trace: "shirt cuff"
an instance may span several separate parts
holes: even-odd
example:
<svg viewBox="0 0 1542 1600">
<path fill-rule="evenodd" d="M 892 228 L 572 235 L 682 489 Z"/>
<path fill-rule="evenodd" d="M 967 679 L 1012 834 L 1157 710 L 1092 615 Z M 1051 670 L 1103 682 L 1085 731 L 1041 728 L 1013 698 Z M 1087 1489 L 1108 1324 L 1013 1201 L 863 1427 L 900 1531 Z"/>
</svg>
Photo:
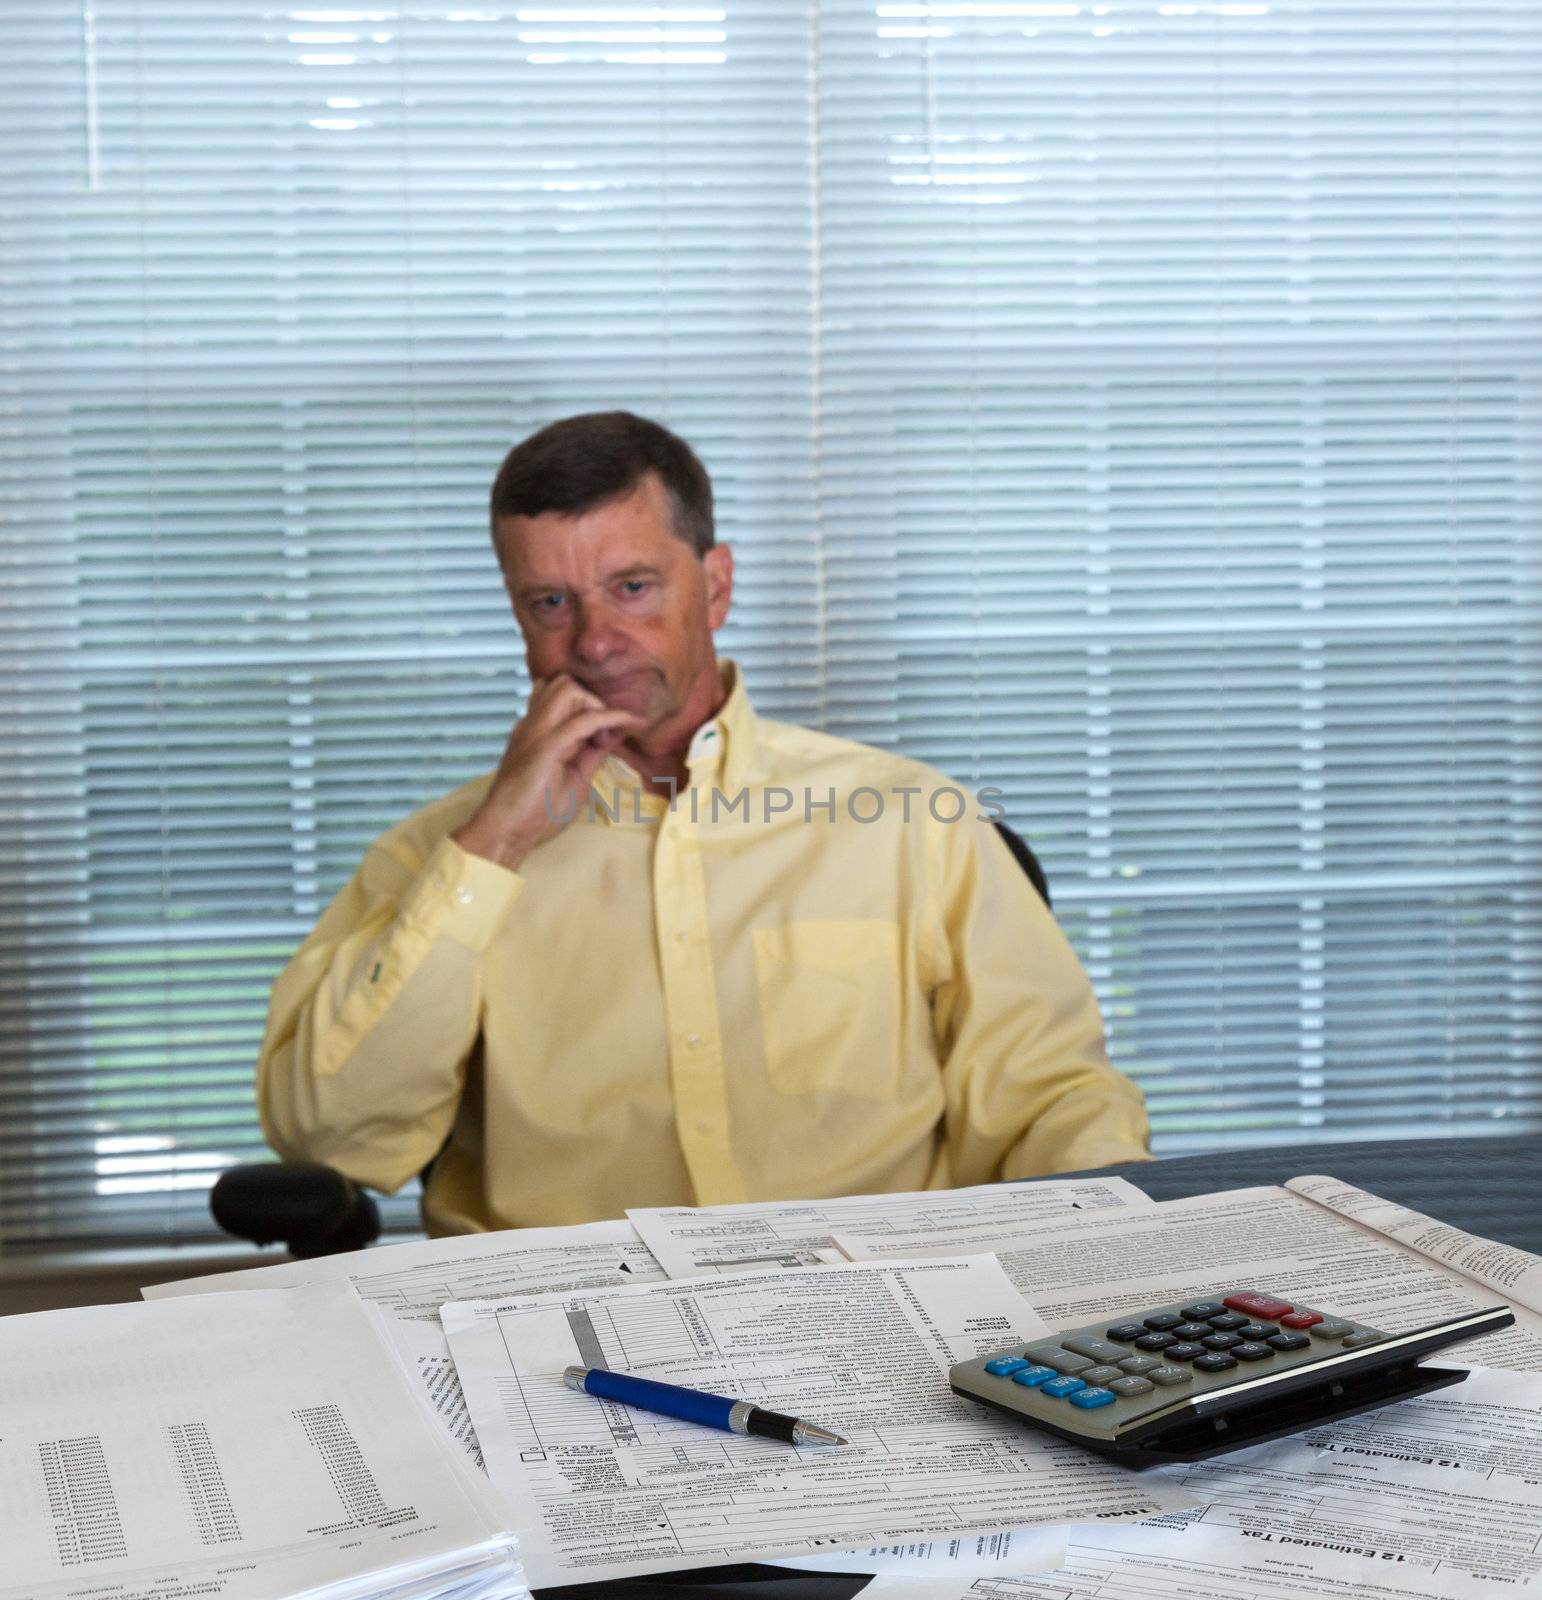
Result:
<svg viewBox="0 0 1542 1600">
<path fill-rule="evenodd" d="M 452 839 L 444 838 L 429 856 L 402 903 L 401 917 L 434 935 L 448 937 L 473 953 L 480 954 L 497 934 L 525 881 L 511 870 L 462 849 Z"/>
</svg>

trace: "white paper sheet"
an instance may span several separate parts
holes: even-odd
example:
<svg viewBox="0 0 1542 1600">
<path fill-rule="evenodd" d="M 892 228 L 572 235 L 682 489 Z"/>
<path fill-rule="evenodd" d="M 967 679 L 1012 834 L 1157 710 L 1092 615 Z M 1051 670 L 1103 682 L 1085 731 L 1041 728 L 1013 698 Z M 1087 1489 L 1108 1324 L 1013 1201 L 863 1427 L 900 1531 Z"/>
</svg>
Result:
<svg viewBox="0 0 1542 1600">
<path fill-rule="evenodd" d="M 517 1296 L 579 1287 L 659 1281 L 665 1274 L 630 1223 L 618 1220 L 567 1227 L 502 1231 L 398 1245 L 156 1285 L 141 1291 L 147 1299 L 345 1281 L 378 1314 L 382 1330 L 429 1406 L 472 1463 L 480 1469 L 482 1458 L 440 1323 L 439 1308 L 446 1300 Z"/>
<path fill-rule="evenodd" d="M 1059 1526 L 942 1540 L 927 1540 L 814 1557 L 779 1560 L 770 1564 L 802 1571 L 858 1574 L 945 1575 L 955 1578 L 991 1574 L 1022 1574 L 1048 1572 L 1062 1566 L 1068 1555 L 1066 1532 Z"/>
<path fill-rule="evenodd" d="M 1542 1256 L 1472 1234 L 1338 1180 L 1316 1174 L 1291 1179 L 1285 1187 L 1451 1268 L 1493 1290 L 1497 1299 L 1520 1305 L 1535 1313 L 1542 1313 Z"/>
<path fill-rule="evenodd" d="M 1283 1188 L 1262 1187 L 1157 1203 L 1146 1209 L 1040 1220 L 1028 1226 L 993 1226 L 950 1235 L 948 1248 L 961 1253 L 995 1252 L 1013 1282 L 1055 1331 L 1132 1314 L 1158 1304 L 1244 1287 L 1276 1292 L 1321 1309 L 1338 1312 L 1389 1332 L 1401 1332 L 1497 1303 L 1500 1297 L 1448 1267 L 1417 1254 Z M 1516 1306 L 1517 1327 L 1457 1346 L 1442 1360 L 1542 1372 L 1542 1317 Z M 936 1242 L 927 1232 L 902 1237 L 887 1231 L 879 1235 L 839 1233 L 836 1241 L 852 1259 L 888 1261 L 935 1254 Z"/>
<path fill-rule="evenodd" d="M 964 1189 L 850 1197 L 801 1202 L 757 1202 L 744 1205 L 631 1209 L 627 1215 L 670 1279 L 729 1273 L 739 1274 L 844 1260 L 830 1237 L 840 1227 L 858 1228 L 867 1234 L 924 1232 L 934 1240 L 936 1253 L 946 1253 L 949 1231 L 1069 1212 L 1151 1205 L 1150 1198 L 1132 1184 L 1116 1177 L 985 1185 Z"/>
<path fill-rule="evenodd" d="M 464 1552 L 499 1549 L 499 1531 L 459 1478 L 443 1437 L 429 1424 L 353 1293 L 339 1284 L 286 1292 L 98 1307 L 0 1319 L 0 1600 L 57 1600 L 90 1594 L 121 1600 L 180 1600 L 184 1596 L 268 1600 L 375 1571 L 473 1565 Z"/>
<path fill-rule="evenodd" d="M 1110 1530 L 1073 1529 L 1066 1567 L 1050 1576 L 973 1583 L 929 1573 L 921 1583 L 877 1581 L 862 1592 L 870 1600 L 1064 1600 L 1068 1596 L 1099 1600 L 1270 1600 L 1339 1596 L 1458 1600 L 1486 1594 L 1542 1595 L 1542 1377 L 1477 1370 L 1462 1385 L 1193 1466 L 1160 1469 L 1160 1476 L 1182 1484 L 1205 1502 L 1199 1510 Z"/>
<path fill-rule="evenodd" d="M 951 1363 L 1041 1333 L 1042 1326 L 988 1257 L 890 1267 L 841 1266 L 665 1283 L 628 1290 L 584 1291 L 537 1301 L 447 1304 L 442 1316 L 491 1476 L 510 1496 L 527 1570 L 534 1584 L 577 1581 L 1046 1525 L 1091 1515 L 1116 1520 L 1150 1515 L 1178 1491 L 961 1401 L 946 1386 Z M 730 1395 L 831 1427 L 852 1441 L 850 1448 L 798 1448 L 682 1423 L 571 1392 L 560 1376 L 569 1364 L 603 1366 Z"/>
</svg>

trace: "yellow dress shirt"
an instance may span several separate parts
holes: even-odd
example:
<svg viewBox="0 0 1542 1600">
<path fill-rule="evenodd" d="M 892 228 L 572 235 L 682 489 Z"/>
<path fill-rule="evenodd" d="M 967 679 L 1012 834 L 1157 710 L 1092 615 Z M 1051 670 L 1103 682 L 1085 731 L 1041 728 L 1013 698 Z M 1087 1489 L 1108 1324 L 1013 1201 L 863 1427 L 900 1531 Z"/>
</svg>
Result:
<svg viewBox="0 0 1542 1600">
<path fill-rule="evenodd" d="M 1144 1157 L 1148 1132 L 1140 1091 L 1108 1064 L 1096 999 L 1067 941 L 973 797 L 924 765 L 755 714 L 731 663 L 724 666 L 728 700 L 695 735 L 687 760 L 691 783 L 670 805 L 614 756 L 602 765 L 573 823 L 511 871 L 462 850 L 449 838 L 486 795 L 490 773 L 430 805 L 380 837 L 275 983 L 258 1072 L 262 1127 L 281 1156 L 330 1163 L 364 1184 L 392 1191 L 436 1157 L 423 1210 L 431 1233 L 602 1220 L 632 1207 L 892 1192 L 1067 1171 Z"/>
</svg>

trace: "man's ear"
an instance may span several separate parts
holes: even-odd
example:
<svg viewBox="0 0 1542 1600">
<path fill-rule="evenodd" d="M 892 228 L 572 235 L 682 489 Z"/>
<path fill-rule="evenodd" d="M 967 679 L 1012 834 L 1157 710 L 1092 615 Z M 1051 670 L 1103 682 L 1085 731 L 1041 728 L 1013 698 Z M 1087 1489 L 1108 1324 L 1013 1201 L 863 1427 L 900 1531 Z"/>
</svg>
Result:
<svg viewBox="0 0 1542 1600">
<path fill-rule="evenodd" d="M 716 544 L 702 555 L 702 563 L 705 572 L 709 623 L 712 630 L 716 631 L 722 626 L 728 616 L 731 604 L 734 566 L 731 548 L 724 544 Z"/>
</svg>

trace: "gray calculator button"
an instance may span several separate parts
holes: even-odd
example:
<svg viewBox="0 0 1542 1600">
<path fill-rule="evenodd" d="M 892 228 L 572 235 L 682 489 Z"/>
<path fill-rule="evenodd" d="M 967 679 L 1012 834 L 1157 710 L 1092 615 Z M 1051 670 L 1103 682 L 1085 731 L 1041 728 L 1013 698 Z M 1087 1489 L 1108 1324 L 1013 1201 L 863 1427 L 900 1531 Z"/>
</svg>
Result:
<svg viewBox="0 0 1542 1600">
<path fill-rule="evenodd" d="M 1338 1319 L 1329 1318 L 1313 1326 L 1309 1331 L 1314 1338 L 1323 1339 L 1340 1339 L 1354 1330 L 1349 1322 Z"/>
<path fill-rule="evenodd" d="M 1342 1339 L 1342 1348 L 1353 1349 L 1379 1342 L 1383 1339 L 1384 1335 L 1374 1330 L 1363 1329 L 1350 1333 Z"/>
<path fill-rule="evenodd" d="M 1126 1353 L 1119 1345 L 1099 1338 L 1079 1335 L 1062 1340 L 1062 1347 L 1076 1354 L 1104 1362 L 1117 1360 Z"/>
<path fill-rule="evenodd" d="M 1149 1370 L 1145 1375 L 1153 1383 L 1168 1386 L 1191 1381 L 1193 1373 L 1187 1368 L 1162 1364 Z"/>
<path fill-rule="evenodd" d="M 1025 1358 L 1033 1362 L 1050 1367 L 1062 1375 L 1078 1375 L 1095 1364 L 1089 1359 L 1067 1351 L 1057 1345 L 1037 1347 L 1024 1351 Z"/>
<path fill-rule="evenodd" d="M 1087 1368 L 1077 1374 L 1085 1384 L 1096 1386 L 1109 1386 L 1111 1380 L 1118 1379 L 1124 1375 L 1119 1367 L 1114 1365 L 1103 1364 Z"/>
<path fill-rule="evenodd" d="M 1133 1396 L 1153 1392 L 1155 1386 L 1148 1379 L 1139 1376 L 1126 1376 L 1111 1381 L 1105 1386 L 1120 1397 Z"/>
<path fill-rule="evenodd" d="M 1125 1373 L 1136 1376 L 1147 1374 L 1155 1368 L 1166 1364 L 1156 1356 L 1142 1355 L 1134 1355 L 1126 1357 L 1119 1361 L 1118 1365 Z"/>
</svg>

